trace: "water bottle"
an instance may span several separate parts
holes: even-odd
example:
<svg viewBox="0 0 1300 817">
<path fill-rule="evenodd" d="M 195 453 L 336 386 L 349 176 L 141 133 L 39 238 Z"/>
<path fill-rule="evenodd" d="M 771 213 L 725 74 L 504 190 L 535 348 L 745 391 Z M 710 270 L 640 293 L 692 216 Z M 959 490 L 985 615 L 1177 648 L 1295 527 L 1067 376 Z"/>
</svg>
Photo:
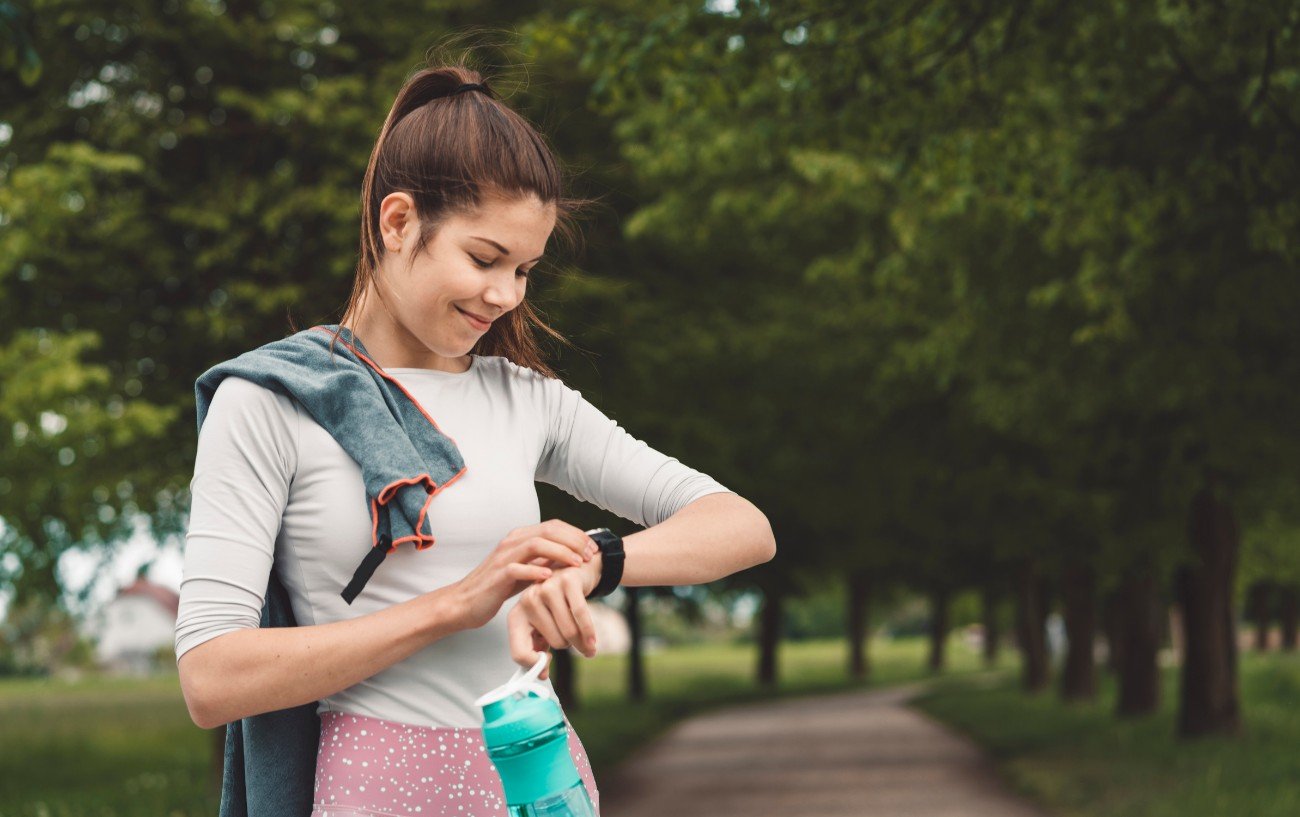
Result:
<svg viewBox="0 0 1300 817">
<path fill-rule="evenodd" d="M 522 666 L 507 683 L 474 701 L 484 712 L 483 743 L 503 784 L 509 817 L 596 817 L 594 806 L 569 753 L 567 727 L 562 711 L 550 688 L 537 680 L 551 655 L 544 651 L 535 665 L 525 673 Z"/>
</svg>

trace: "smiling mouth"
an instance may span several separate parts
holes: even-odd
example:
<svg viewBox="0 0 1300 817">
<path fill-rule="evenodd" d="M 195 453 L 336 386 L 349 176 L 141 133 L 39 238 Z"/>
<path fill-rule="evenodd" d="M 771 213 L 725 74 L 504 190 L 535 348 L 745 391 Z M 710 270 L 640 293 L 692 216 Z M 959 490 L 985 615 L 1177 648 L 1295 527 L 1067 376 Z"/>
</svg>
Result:
<svg viewBox="0 0 1300 817">
<path fill-rule="evenodd" d="M 474 327 L 482 330 L 490 327 L 491 321 L 479 318 L 457 307 L 457 309 L 461 314 L 466 316 Z"/>
</svg>

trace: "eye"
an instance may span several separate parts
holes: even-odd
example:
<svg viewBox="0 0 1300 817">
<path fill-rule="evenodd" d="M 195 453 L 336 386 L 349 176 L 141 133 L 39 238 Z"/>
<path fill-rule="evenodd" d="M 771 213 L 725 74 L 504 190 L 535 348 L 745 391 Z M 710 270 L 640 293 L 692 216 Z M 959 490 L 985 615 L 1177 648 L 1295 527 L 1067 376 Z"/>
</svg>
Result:
<svg viewBox="0 0 1300 817">
<path fill-rule="evenodd" d="M 481 268 L 487 269 L 493 267 L 493 262 L 488 262 L 478 258 L 472 254 L 468 256 Z M 520 269 L 516 271 L 517 277 L 528 279 L 530 270 L 526 270 Z"/>
</svg>

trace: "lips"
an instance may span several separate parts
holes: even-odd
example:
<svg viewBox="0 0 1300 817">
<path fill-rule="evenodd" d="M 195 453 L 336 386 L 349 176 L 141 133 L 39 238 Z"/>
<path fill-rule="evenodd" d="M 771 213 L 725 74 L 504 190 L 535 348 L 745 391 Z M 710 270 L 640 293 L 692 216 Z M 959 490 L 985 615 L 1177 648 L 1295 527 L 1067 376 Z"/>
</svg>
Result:
<svg viewBox="0 0 1300 817">
<path fill-rule="evenodd" d="M 465 315 L 473 327 L 482 331 L 490 327 L 491 321 L 480 317 L 457 307 L 458 311 Z"/>
</svg>

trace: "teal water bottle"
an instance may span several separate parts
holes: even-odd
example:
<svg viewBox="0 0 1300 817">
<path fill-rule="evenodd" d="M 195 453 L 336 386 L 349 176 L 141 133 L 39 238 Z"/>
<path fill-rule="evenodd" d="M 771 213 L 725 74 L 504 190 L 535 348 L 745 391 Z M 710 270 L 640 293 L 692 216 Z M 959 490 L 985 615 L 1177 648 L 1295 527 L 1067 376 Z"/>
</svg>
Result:
<svg viewBox="0 0 1300 817">
<path fill-rule="evenodd" d="M 594 807 L 569 752 L 567 726 L 558 702 L 549 687 L 537 680 L 551 655 L 545 651 L 536 664 L 526 672 L 521 667 L 508 682 L 475 700 L 484 712 L 483 742 L 502 782 L 510 817 L 597 817 Z"/>
</svg>

